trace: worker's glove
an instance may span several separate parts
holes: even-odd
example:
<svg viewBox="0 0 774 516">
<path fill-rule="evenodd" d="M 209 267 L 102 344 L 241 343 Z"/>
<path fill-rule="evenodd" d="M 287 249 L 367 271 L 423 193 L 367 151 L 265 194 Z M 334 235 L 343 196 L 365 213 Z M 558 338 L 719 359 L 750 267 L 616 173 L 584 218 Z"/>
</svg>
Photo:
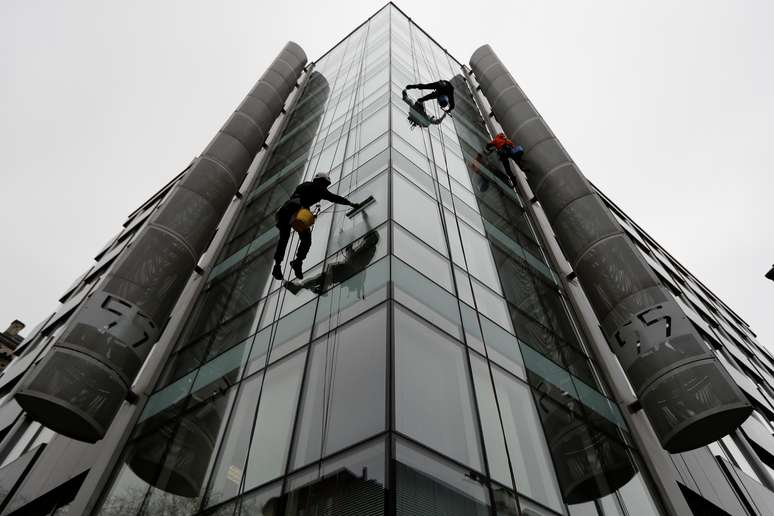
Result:
<svg viewBox="0 0 774 516">
<path fill-rule="evenodd" d="M 351 203 L 351 206 L 353 210 L 356 210 L 360 208 L 362 204 L 363 203 Z"/>
<path fill-rule="evenodd" d="M 412 84 L 413 85 L 407 85 L 405 89 L 408 90 L 413 89 L 417 89 L 417 86 Z"/>
</svg>

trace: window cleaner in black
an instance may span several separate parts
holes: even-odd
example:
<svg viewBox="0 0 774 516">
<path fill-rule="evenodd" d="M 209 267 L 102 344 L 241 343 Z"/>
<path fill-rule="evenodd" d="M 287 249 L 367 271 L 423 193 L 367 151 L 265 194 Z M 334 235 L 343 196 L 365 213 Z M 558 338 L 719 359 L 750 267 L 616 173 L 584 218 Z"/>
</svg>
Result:
<svg viewBox="0 0 774 516">
<path fill-rule="evenodd" d="M 448 81 L 444 80 L 440 80 L 435 82 L 426 84 L 414 84 L 406 86 L 406 90 L 415 89 L 429 89 L 434 91 L 420 98 L 416 101 L 416 105 L 421 105 L 428 100 L 436 99 L 441 109 L 446 113 L 450 112 L 455 108 L 454 95 L 454 86 Z"/>
<path fill-rule="evenodd" d="M 281 206 L 275 215 L 277 227 L 280 233 L 274 258 L 275 264 L 271 275 L 280 281 L 283 277 L 281 265 L 292 228 L 298 232 L 300 241 L 295 259 L 289 262 L 297 278 L 303 279 L 302 264 L 312 244 L 311 228 L 314 223 L 315 215 L 310 210 L 311 206 L 317 204 L 322 200 L 326 200 L 336 204 L 350 205 L 355 210 L 362 207 L 364 203 L 354 203 L 345 198 L 331 192 L 327 189 L 331 182 L 328 173 L 317 173 L 311 181 L 303 182 L 296 187 L 290 199 Z"/>
</svg>

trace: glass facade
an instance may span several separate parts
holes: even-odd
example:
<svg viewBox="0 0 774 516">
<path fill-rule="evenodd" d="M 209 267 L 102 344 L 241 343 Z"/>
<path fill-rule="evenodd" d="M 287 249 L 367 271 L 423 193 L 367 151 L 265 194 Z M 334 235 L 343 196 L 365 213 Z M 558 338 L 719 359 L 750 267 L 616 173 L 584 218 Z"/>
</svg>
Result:
<svg viewBox="0 0 774 516">
<path fill-rule="evenodd" d="M 532 224 L 499 161 L 483 153 L 490 136 L 458 62 L 394 6 L 387 5 L 309 68 L 301 93 L 288 113 L 288 122 L 267 155 L 222 248 L 154 392 L 145 407 L 104 496 L 99 514 L 364 515 L 660 514 L 618 406 L 609 399 Z M 358 202 L 372 195 L 376 201 L 361 214 L 347 219 L 344 206 L 323 204 L 313 230 L 313 244 L 305 262 L 304 279 L 287 288 L 270 276 L 277 238 L 274 213 L 298 184 L 319 172 L 330 173 L 332 191 Z M 439 125 L 412 129 L 401 93 L 406 84 L 433 82 L 442 77 L 455 85 L 456 110 Z M 294 253 L 299 240 L 293 235 L 287 253 Z M 427 103 L 428 113 L 439 116 L 436 105 Z"/>
</svg>

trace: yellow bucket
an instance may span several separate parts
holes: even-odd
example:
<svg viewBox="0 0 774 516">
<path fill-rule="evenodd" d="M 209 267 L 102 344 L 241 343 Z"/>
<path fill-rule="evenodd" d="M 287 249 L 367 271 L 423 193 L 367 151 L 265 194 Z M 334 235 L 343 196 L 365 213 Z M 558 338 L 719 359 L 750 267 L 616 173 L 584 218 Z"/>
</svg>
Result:
<svg viewBox="0 0 774 516">
<path fill-rule="evenodd" d="M 294 230 L 300 233 L 310 228 L 314 224 L 315 220 L 315 215 L 309 210 L 305 208 L 300 208 L 293 217 L 291 224 Z"/>
</svg>

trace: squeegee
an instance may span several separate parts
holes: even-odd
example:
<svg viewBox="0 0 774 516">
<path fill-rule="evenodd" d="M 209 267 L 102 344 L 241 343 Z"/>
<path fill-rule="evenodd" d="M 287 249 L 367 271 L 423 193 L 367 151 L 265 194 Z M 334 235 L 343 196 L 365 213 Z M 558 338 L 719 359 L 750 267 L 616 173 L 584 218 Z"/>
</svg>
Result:
<svg viewBox="0 0 774 516">
<path fill-rule="evenodd" d="M 376 202 L 374 196 L 368 196 L 359 206 L 350 210 L 346 213 L 346 217 L 351 218 L 355 215 L 363 211 L 367 207 Z"/>
</svg>

